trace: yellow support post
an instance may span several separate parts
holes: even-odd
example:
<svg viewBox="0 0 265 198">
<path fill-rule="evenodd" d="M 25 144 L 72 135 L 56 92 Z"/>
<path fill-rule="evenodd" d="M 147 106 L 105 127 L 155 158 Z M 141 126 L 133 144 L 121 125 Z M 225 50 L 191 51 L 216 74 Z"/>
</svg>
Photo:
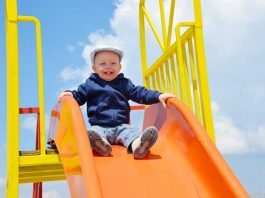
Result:
<svg viewBox="0 0 265 198">
<path fill-rule="evenodd" d="M 172 32 L 172 28 L 174 16 L 175 4 L 175 0 L 172 0 L 171 3 L 170 9 L 169 22 L 168 31 L 166 45 L 165 44 L 166 48 L 167 50 L 169 46 L 170 47 Z"/>
<path fill-rule="evenodd" d="M 172 77 L 172 86 L 173 92 L 177 97 L 178 95 L 177 80 L 175 66 L 176 64 L 175 63 L 174 56 L 172 55 L 170 55 L 170 62 Z"/>
<path fill-rule="evenodd" d="M 169 80 L 173 77 L 170 77 L 170 73 L 169 70 L 170 72 L 170 67 L 168 61 L 169 61 L 167 57 L 166 60 L 165 64 L 166 74 L 166 81 L 165 79 L 166 83 L 165 82 L 167 89 L 166 87 L 167 92 L 173 93 L 172 92 L 171 80 Z"/>
<path fill-rule="evenodd" d="M 160 90 L 163 92 L 167 91 L 166 90 L 165 77 L 164 64 L 163 62 L 160 68 L 159 68 L 161 76 L 160 74 L 160 78 L 161 82 Z M 159 80 L 158 78 L 157 81 Z"/>
<path fill-rule="evenodd" d="M 140 39 L 140 51 L 141 55 L 142 73 L 144 82 L 144 86 L 150 85 L 150 83 L 149 83 L 145 73 L 147 69 L 147 61 L 146 48 L 145 44 L 146 42 L 145 35 L 145 31 L 144 14 L 142 10 L 142 7 L 144 7 L 145 1 L 146 0 L 141 0 L 139 4 L 139 21 Z"/>
<path fill-rule="evenodd" d="M 164 9 L 164 2 L 163 0 L 159 0 L 160 9 L 160 13 L 162 28 L 162 32 L 164 44 L 163 47 L 164 45 L 164 50 L 167 48 L 166 43 L 167 43 L 167 39 L 166 26 L 165 14 Z"/>
<path fill-rule="evenodd" d="M 190 73 L 188 67 L 187 59 L 187 55 L 186 50 L 185 43 L 186 42 L 182 43 L 182 47 L 183 63 L 184 76 L 185 82 L 185 89 L 187 100 L 187 104 L 190 110 L 193 110 L 193 106 L 191 96 L 191 90 L 190 77 Z"/>
<path fill-rule="evenodd" d="M 156 82 L 155 78 L 155 74 L 154 72 L 151 76 L 152 80 L 152 88 L 156 90 L 158 85 Z"/>
<path fill-rule="evenodd" d="M 192 78 L 193 97 L 194 98 L 195 110 L 197 118 L 202 122 L 201 113 L 200 103 L 199 99 L 198 86 L 197 72 L 196 71 L 194 59 L 194 51 L 191 38 L 189 40 L 188 38 L 188 43 L 189 55 L 191 68 Z"/>
<path fill-rule="evenodd" d="M 177 59 L 179 79 L 180 89 L 180 98 L 186 105 L 187 103 L 187 99 L 185 89 L 185 79 L 184 68 L 183 61 L 182 50 L 180 34 L 180 27 L 181 26 L 177 25 L 176 30 L 176 34 L 177 52 Z"/>
<path fill-rule="evenodd" d="M 8 198 L 14 198 L 18 197 L 19 186 L 18 188 L 19 180 L 19 133 L 19 84 L 18 55 L 18 37 L 17 14 L 17 5 L 16 0 L 5 0 L 6 34 L 6 50 L 7 72 L 7 101 L 6 99 L 7 105 L 7 158 L 6 167 L 7 171 L 6 196 Z"/>
<path fill-rule="evenodd" d="M 202 23 L 201 6 L 200 0 L 194 0 L 195 25 L 195 45 L 198 50 L 197 51 L 197 59 L 198 71 L 199 79 L 200 83 L 201 101 L 203 109 L 202 111 L 202 115 L 204 119 L 204 125 L 209 135 L 213 142 L 215 142 L 214 128 L 212 116 L 211 105 L 209 86 L 208 81 L 206 65 L 205 51 L 204 46 L 202 27 Z"/>
</svg>

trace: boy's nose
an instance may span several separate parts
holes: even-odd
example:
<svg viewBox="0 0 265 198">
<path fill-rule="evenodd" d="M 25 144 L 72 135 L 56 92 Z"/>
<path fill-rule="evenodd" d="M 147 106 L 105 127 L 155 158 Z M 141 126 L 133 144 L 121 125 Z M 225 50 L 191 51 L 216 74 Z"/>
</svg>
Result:
<svg viewBox="0 0 265 198">
<path fill-rule="evenodd" d="M 112 65 L 113 64 L 109 63 L 108 62 L 107 67 L 111 67 Z"/>
</svg>

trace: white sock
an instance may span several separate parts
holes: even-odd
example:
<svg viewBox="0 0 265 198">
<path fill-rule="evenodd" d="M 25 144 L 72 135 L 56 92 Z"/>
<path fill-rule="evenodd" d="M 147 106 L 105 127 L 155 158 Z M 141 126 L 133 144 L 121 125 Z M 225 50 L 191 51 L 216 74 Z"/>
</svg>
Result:
<svg viewBox="0 0 265 198">
<path fill-rule="evenodd" d="M 141 141 L 141 136 L 137 138 L 132 142 L 132 143 L 131 147 L 133 152 L 134 152 L 136 148 L 140 145 Z"/>
</svg>

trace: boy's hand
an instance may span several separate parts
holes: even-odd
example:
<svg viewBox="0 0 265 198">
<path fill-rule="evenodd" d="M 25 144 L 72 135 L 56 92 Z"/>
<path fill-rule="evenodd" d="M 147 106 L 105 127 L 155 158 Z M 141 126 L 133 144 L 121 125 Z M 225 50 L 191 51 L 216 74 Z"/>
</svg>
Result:
<svg viewBox="0 0 265 198">
<path fill-rule="evenodd" d="M 167 99 L 172 98 L 176 98 L 176 96 L 170 93 L 163 93 L 159 95 L 159 99 L 165 109 L 166 107 L 166 103 L 165 103 Z"/>
<path fill-rule="evenodd" d="M 60 93 L 60 94 L 57 100 L 59 101 L 57 102 L 61 102 L 61 101 L 64 96 L 73 96 L 72 92 L 64 92 Z"/>
</svg>

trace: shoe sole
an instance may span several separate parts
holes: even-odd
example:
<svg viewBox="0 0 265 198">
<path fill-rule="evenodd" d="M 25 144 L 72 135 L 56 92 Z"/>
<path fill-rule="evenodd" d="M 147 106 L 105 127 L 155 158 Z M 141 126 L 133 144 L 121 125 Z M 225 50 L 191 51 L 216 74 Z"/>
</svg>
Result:
<svg viewBox="0 0 265 198">
<path fill-rule="evenodd" d="M 111 145 L 105 142 L 102 138 L 96 131 L 90 131 L 92 130 L 88 131 L 88 134 L 90 142 L 92 149 L 99 153 L 100 154 L 104 156 L 108 156 L 112 151 L 112 149 Z"/>
<path fill-rule="evenodd" d="M 138 159 L 140 159 L 144 158 L 147 154 L 149 150 L 155 143 L 158 137 L 158 132 L 156 128 L 154 127 L 149 127 L 144 131 L 142 136 L 141 138 L 141 142 L 139 146 L 139 147 L 136 148 L 134 152 L 134 157 Z"/>
</svg>

